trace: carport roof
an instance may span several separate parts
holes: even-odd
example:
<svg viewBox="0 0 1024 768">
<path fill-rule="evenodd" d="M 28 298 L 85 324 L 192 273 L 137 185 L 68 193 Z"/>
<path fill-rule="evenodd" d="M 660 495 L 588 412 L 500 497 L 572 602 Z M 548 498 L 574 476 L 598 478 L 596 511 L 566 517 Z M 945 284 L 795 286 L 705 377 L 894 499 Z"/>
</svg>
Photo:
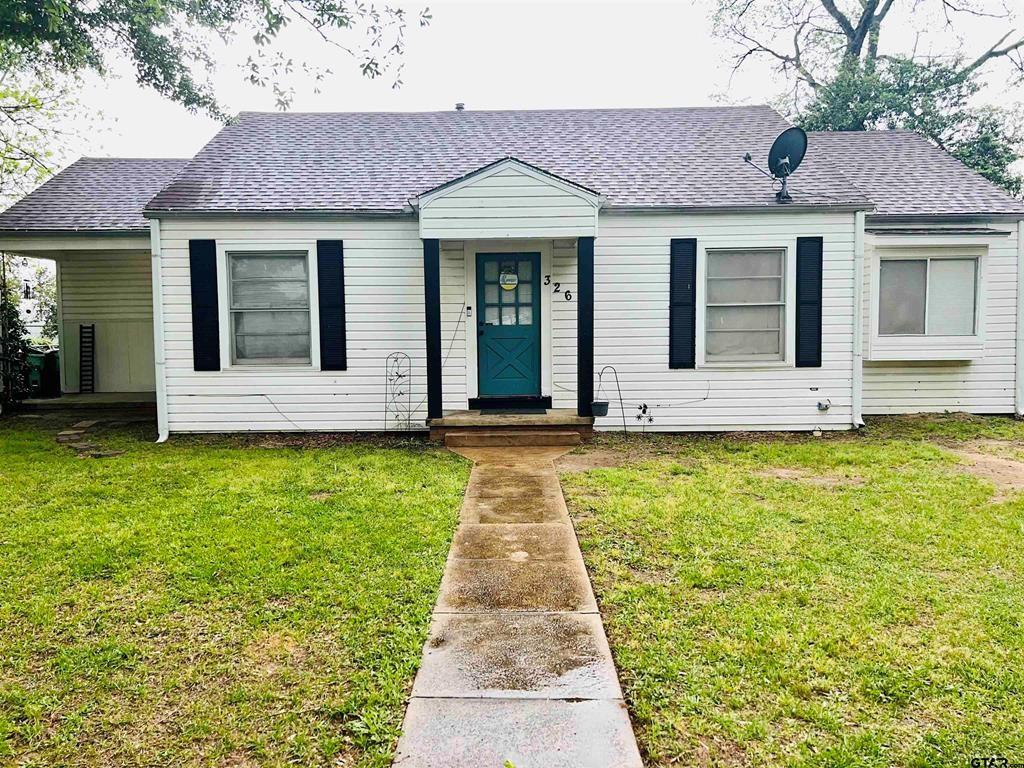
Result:
<svg viewBox="0 0 1024 768">
<path fill-rule="evenodd" d="M 0 232 L 39 233 L 146 232 L 150 224 L 143 216 L 143 209 L 147 201 L 174 178 L 189 161 L 181 159 L 82 158 L 0 214 Z"/>
</svg>

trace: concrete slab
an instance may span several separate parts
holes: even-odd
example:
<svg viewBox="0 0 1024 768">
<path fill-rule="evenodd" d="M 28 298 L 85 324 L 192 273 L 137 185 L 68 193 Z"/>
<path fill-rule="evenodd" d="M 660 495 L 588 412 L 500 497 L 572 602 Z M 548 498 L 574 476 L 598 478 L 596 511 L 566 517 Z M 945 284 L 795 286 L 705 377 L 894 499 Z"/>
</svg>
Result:
<svg viewBox="0 0 1024 768">
<path fill-rule="evenodd" d="M 567 425 L 590 426 L 594 421 L 592 417 L 579 416 L 575 409 L 548 409 L 543 413 L 526 414 L 522 413 L 484 413 L 479 410 L 458 411 L 430 421 L 430 426 L 442 427 L 517 426 L 552 426 Z"/>
<path fill-rule="evenodd" d="M 492 524 L 555 523 L 570 524 L 564 500 L 541 496 L 532 498 L 506 497 L 482 497 L 466 498 L 460 515 L 462 523 Z"/>
<path fill-rule="evenodd" d="M 562 496 L 558 478 L 553 472 L 542 474 L 530 474 L 498 476 L 494 475 L 485 478 L 473 471 L 466 492 L 466 498 L 494 497 L 515 498 L 544 496 L 554 499 Z"/>
<path fill-rule="evenodd" d="M 461 697 L 607 699 L 621 698 L 621 691 L 599 615 L 563 613 L 537 614 L 454 614 L 437 616 L 434 620 L 413 691 L 415 697 Z"/>
<path fill-rule="evenodd" d="M 410 702 L 394 765 L 399 768 L 500 768 L 508 761 L 517 768 L 643 768 L 626 710 L 622 701 L 594 701 L 413 698 Z"/>
<path fill-rule="evenodd" d="M 473 474 L 474 482 L 481 484 L 491 485 L 495 483 L 512 479 L 540 477 L 546 477 L 552 474 L 553 464 L 548 463 L 538 464 L 521 464 L 517 463 L 506 466 L 495 466 L 491 464 L 479 464 L 474 467 Z"/>
<path fill-rule="evenodd" d="M 456 532 L 451 549 L 452 557 L 460 559 L 504 559 L 520 562 L 546 560 L 562 560 L 573 559 L 578 556 L 578 545 L 571 526 L 565 523 L 543 524 L 475 524 L 463 523 Z"/>
<path fill-rule="evenodd" d="M 527 449 L 503 447 L 501 448 L 471 447 L 452 448 L 454 452 L 482 465 L 486 464 L 492 466 L 507 466 L 549 463 L 575 449 L 569 446 L 541 446 Z"/>
<path fill-rule="evenodd" d="M 498 611 L 552 611 L 597 612 L 597 606 L 581 559 L 564 562 L 545 561 L 518 563 L 506 560 L 453 560 L 448 561 L 434 613 L 456 613 Z"/>
<path fill-rule="evenodd" d="M 435 608 L 431 630 L 406 716 L 394 766 L 401 768 L 558 768 L 643 768 L 596 604 L 557 477 L 553 460 L 567 453 L 565 448 L 468 448 L 457 451 L 475 462 L 456 534 Z"/>
</svg>

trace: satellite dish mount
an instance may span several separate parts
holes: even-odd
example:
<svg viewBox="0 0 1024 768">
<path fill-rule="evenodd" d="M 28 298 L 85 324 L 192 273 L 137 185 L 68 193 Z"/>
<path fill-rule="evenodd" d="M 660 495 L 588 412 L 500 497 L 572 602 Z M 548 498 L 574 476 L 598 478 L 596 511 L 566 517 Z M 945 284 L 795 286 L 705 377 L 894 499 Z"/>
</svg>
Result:
<svg viewBox="0 0 1024 768">
<path fill-rule="evenodd" d="M 745 154 L 744 161 L 775 181 L 780 181 L 781 185 L 776 194 L 776 201 L 781 204 L 791 203 L 792 199 L 788 189 L 788 177 L 794 173 L 804 158 L 807 147 L 807 136 L 804 130 L 798 127 L 792 127 L 782 132 L 773 143 L 768 155 L 768 171 L 763 170 L 754 164 L 750 153 Z"/>
</svg>

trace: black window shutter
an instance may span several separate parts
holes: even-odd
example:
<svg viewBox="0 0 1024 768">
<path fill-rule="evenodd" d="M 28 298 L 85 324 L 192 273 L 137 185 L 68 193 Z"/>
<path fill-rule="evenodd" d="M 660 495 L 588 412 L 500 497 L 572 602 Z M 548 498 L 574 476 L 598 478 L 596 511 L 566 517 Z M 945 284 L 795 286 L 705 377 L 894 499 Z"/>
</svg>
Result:
<svg viewBox="0 0 1024 768">
<path fill-rule="evenodd" d="M 696 269 L 696 258 L 697 240 L 691 239 L 672 239 L 670 247 L 670 307 L 669 368 L 691 369 L 695 367 Z"/>
<path fill-rule="evenodd" d="M 823 241 L 822 237 L 803 237 L 797 239 L 796 290 L 796 358 L 795 363 L 797 367 L 820 367 L 822 363 L 822 293 Z"/>
<path fill-rule="evenodd" d="M 219 317 L 216 254 L 216 242 L 212 240 L 189 240 L 189 253 L 194 371 L 220 371 Z"/>
<path fill-rule="evenodd" d="M 318 293 L 319 301 L 320 351 L 321 370 L 346 370 L 347 366 L 343 240 L 322 240 L 317 242 Z"/>
</svg>

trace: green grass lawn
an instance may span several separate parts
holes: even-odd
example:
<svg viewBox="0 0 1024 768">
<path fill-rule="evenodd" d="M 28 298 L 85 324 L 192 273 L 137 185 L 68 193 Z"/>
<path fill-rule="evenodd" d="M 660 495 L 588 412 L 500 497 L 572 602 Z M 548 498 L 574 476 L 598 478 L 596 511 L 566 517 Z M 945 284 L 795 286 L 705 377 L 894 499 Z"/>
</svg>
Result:
<svg viewBox="0 0 1024 768">
<path fill-rule="evenodd" d="M 8 418 L 0 430 L 0 764 L 66 766 L 292 765 L 385 766 L 390 760 L 421 651 L 469 468 L 459 457 L 415 443 L 389 447 L 358 444 L 303 449 L 246 445 L 244 441 L 183 439 L 158 447 L 125 430 L 100 433 L 102 445 L 125 451 L 114 458 L 84 459 L 54 441 L 54 429 L 40 422 Z"/>
<path fill-rule="evenodd" d="M 565 475 L 563 480 L 641 746 L 649 765 L 792 766 L 967 766 L 971 756 L 1000 755 L 1024 763 L 1024 501 L 1017 494 L 998 496 L 991 482 L 970 474 L 953 451 L 959 442 L 988 439 L 984 450 L 1021 458 L 1024 425 L 1005 419 L 936 418 L 877 421 L 860 435 L 806 436 L 602 438 L 595 447 L 630 453 L 627 465 Z"/>
</svg>

